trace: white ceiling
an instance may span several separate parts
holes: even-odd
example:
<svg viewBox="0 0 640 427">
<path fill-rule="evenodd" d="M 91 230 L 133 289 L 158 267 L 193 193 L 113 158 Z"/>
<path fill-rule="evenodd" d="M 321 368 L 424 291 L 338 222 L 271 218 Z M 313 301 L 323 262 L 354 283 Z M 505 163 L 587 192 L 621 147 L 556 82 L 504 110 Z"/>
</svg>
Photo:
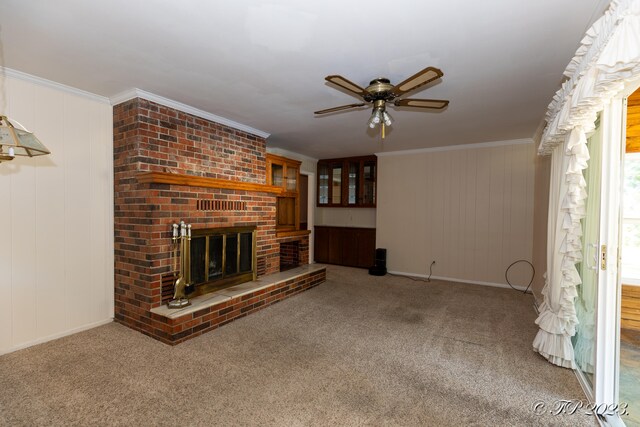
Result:
<svg viewBox="0 0 640 427">
<path fill-rule="evenodd" d="M 136 87 L 269 133 L 268 145 L 287 149 L 317 158 L 338 157 L 379 152 L 526 138 L 532 137 L 562 79 L 562 74 L 589 25 L 603 13 L 608 0 L 482 0 L 413 1 L 283 0 L 216 0 L 120 0 L 98 1 L 74 0 L 1 0 L 0 5 L 0 65 L 108 97 Z M 410 97 L 449 99 L 452 104 L 442 112 L 389 109 L 395 121 L 385 140 L 366 126 L 370 108 L 315 117 L 312 111 L 357 102 L 356 98 L 325 83 L 324 76 L 337 73 L 365 87 L 371 79 L 385 75 L 395 84 L 429 65 L 443 69 L 443 80 L 411 93 Z"/>
</svg>

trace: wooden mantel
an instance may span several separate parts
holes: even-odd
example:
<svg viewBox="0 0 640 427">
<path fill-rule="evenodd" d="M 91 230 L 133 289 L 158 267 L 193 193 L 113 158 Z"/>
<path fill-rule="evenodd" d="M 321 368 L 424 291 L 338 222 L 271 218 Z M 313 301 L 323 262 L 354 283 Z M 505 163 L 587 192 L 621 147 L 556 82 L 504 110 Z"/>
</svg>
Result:
<svg viewBox="0 0 640 427">
<path fill-rule="evenodd" d="M 220 179 L 172 173 L 160 172 L 144 172 L 137 175 L 137 180 L 139 183 L 156 184 L 168 184 L 207 188 L 216 188 L 229 189 L 242 191 L 261 192 L 279 194 L 283 192 L 283 187 L 262 184 L 250 183 L 238 181 Z"/>
</svg>

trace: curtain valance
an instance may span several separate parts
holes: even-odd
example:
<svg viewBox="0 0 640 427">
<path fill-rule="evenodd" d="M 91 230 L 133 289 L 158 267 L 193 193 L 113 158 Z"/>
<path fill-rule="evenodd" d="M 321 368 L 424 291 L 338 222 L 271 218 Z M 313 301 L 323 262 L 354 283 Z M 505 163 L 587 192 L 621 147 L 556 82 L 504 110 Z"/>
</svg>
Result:
<svg viewBox="0 0 640 427">
<path fill-rule="evenodd" d="M 585 35 L 577 52 L 565 70 L 564 75 L 568 78 L 554 96 L 548 108 L 546 115 L 547 126 L 544 130 L 538 152 L 542 155 L 549 155 L 557 145 L 562 144 L 570 131 L 578 125 L 587 133 L 593 130 L 596 116 L 611 99 L 622 91 L 627 82 L 640 78 L 640 0 L 612 0 L 610 7 L 600 19 L 595 22 Z"/>
</svg>

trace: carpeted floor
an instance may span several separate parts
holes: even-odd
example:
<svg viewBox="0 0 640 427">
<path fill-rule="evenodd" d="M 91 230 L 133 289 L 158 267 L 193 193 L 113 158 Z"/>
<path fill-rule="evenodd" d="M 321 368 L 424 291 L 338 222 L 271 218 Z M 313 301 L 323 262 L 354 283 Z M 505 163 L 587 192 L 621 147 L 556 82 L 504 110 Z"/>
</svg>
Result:
<svg viewBox="0 0 640 427">
<path fill-rule="evenodd" d="M 434 281 L 429 283 L 394 277 L 374 277 L 361 270 L 330 266 L 327 283 L 173 348 L 115 323 L 0 357 L 0 425 L 36 426 L 41 425 L 123 425 L 134 426 L 157 425 L 279 425 L 382 425 L 395 426 L 510 425 L 525 426 L 540 425 L 595 426 L 595 420 L 582 414 L 554 416 L 547 413 L 556 399 L 585 399 L 572 371 L 552 366 L 531 350 L 536 331 L 532 297 L 511 290 Z M 545 415 L 536 415 L 531 406 L 538 400 L 547 403 Z"/>
</svg>

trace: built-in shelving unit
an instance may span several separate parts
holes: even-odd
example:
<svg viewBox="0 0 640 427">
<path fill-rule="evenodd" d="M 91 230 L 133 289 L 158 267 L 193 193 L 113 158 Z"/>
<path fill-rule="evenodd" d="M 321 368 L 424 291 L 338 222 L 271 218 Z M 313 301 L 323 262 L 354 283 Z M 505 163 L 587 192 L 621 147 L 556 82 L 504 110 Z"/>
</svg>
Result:
<svg viewBox="0 0 640 427">
<path fill-rule="evenodd" d="M 276 219 L 276 228 L 278 232 L 299 230 L 300 217 L 299 200 L 299 174 L 301 162 L 268 153 L 266 156 L 267 178 L 267 184 L 271 186 L 279 188 L 280 192 L 277 196 L 277 201 L 276 208 L 277 212 Z"/>
<path fill-rule="evenodd" d="M 376 206 L 376 192 L 377 156 L 365 156 L 363 157 L 356 157 L 318 160 L 317 169 L 317 207 L 366 207 L 370 208 Z"/>
</svg>

